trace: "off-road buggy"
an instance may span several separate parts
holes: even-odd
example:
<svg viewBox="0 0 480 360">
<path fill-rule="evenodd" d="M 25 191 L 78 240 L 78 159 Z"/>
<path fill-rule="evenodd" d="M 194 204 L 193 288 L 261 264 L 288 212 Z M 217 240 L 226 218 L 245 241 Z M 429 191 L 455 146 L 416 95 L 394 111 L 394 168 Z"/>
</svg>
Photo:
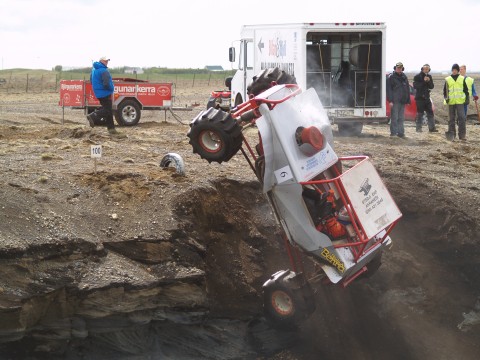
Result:
<svg viewBox="0 0 480 360">
<path fill-rule="evenodd" d="M 292 269 L 277 271 L 263 285 L 265 314 L 270 319 L 282 324 L 294 324 L 310 315 L 316 308 L 310 281 L 321 278 L 322 282 L 346 286 L 357 278 L 371 274 L 379 268 L 383 250 L 391 244 L 389 234 L 401 216 L 400 212 L 377 172 L 367 156 L 338 157 L 333 148 L 333 137 L 330 122 L 314 89 L 303 92 L 295 83 L 295 78 L 276 68 L 265 70 L 255 77 L 249 88 L 250 99 L 228 113 L 219 109 L 211 108 L 200 113 L 191 121 L 188 136 L 194 152 L 210 162 L 221 162 L 229 160 L 240 150 L 263 186 L 263 190 L 281 227 Z M 317 265 L 314 272 L 307 274 L 299 258 L 302 253 L 311 258 Z M 252 146 L 242 130 L 256 126 L 258 130 L 258 143 Z"/>
</svg>

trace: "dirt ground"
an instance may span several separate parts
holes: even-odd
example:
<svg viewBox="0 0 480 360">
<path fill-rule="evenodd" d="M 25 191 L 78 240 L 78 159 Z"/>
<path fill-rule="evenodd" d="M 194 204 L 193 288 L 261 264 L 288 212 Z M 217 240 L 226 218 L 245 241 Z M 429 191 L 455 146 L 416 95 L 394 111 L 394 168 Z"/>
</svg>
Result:
<svg viewBox="0 0 480 360">
<path fill-rule="evenodd" d="M 0 165 L 1 169 L 0 244 L 2 259 L 20 258 L 31 252 L 61 248 L 62 238 L 88 237 L 95 246 L 101 244 L 122 253 L 119 243 L 169 238 L 177 232 L 197 240 L 202 251 L 202 260 L 179 247 L 175 255 L 178 264 L 184 261 L 204 267 L 211 298 L 211 311 L 216 316 L 233 319 L 245 319 L 261 313 L 261 284 L 272 273 L 288 266 L 287 259 L 274 235 L 276 230 L 271 213 L 253 174 L 240 152 L 227 163 L 210 165 L 192 153 L 187 137 L 188 123 L 206 104 L 210 88 L 177 89 L 180 106 L 198 104 L 192 111 L 177 111 L 178 119 L 161 111 L 143 112 L 139 126 L 118 129 L 128 135 L 127 139 L 111 139 L 104 128 L 89 128 L 81 110 L 65 109 L 64 121 L 57 94 L 2 94 L 0 101 Z M 414 123 L 406 123 L 406 139 L 390 138 L 388 124 L 366 125 L 360 137 L 339 137 L 334 126 L 335 150 L 339 155 L 369 155 L 404 216 L 392 234 L 393 246 L 384 256 L 380 270 L 369 279 L 356 282 L 345 289 L 328 286 L 316 286 L 317 310 L 296 333 L 293 341 L 285 341 L 285 347 L 262 355 L 262 351 L 237 358 L 311 359 L 478 359 L 480 355 L 480 128 L 471 118 L 467 123 L 467 142 L 445 140 L 446 112 L 440 100 L 441 81 L 437 80 L 433 96 L 440 133 L 416 133 Z M 169 152 L 178 153 L 184 159 L 186 176 L 179 176 L 171 169 L 161 169 L 158 162 Z M 90 145 L 103 145 L 103 155 L 96 165 L 90 157 Z M 0 296 L 8 287 L 8 280 L 4 278 L 0 280 Z M 208 235 L 208 244 L 198 240 Z"/>
</svg>

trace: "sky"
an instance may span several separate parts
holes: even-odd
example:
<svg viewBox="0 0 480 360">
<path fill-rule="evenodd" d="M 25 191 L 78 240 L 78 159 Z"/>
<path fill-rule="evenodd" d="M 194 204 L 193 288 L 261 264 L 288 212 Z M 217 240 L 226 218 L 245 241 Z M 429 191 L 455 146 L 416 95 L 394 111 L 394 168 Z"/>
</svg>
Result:
<svg viewBox="0 0 480 360">
<path fill-rule="evenodd" d="M 327 1 L 323 0 L 299 0 L 283 2 L 252 0 L 233 1 L 165 0 L 0 0 L 0 47 L 1 69 L 23 68 L 52 70 L 57 64 L 65 68 L 76 67 L 91 67 L 92 61 L 104 56 L 110 57 L 109 67 L 133 66 L 138 67 L 201 68 L 207 65 L 220 65 L 229 70 L 233 66 L 228 60 L 228 48 L 239 38 L 241 25 L 317 22 L 385 22 L 387 26 L 387 57 L 388 71 L 398 61 L 403 62 L 406 72 L 418 72 L 424 63 L 429 63 L 433 71 L 449 71 L 453 63 L 466 64 L 468 72 L 480 71 L 480 48 L 477 43 L 478 35 L 477 17 L 480 12 L 480 0 L 432 0 L 424 1 L 404 0 L 400 2 L 364 0 Z"/>
</svg>

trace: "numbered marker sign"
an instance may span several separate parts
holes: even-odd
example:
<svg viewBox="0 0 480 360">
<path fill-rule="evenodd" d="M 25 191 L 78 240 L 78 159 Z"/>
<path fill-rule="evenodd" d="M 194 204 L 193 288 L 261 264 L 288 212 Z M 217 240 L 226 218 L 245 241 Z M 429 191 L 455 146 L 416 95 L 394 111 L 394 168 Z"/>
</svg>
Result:
<svg viewBox="0 0 480 360">
<path fill-rule="evenodd" d="M 100 158 L 102 155 L 102 145 L 91 145 L 91 157 L 94 158 Z"/>
</svg>

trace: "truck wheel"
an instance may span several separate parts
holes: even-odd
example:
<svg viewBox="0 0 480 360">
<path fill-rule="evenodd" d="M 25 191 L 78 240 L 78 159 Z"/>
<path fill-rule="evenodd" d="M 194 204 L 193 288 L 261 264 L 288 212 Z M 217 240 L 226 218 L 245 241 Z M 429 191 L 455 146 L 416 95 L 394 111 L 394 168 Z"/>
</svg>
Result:
<svg viewBox="0 0 480 360">
<path fill-rule="evenodd" d="M 139 121 L 141 116 L 141 112 L 140 107 L 136 101 L 130 100 L 126 100 L 121 102 L 116 111 L 114 112 L 117 123 L 122 126 L 132 126 L 137 125 Z"/>
<path fill-rule="evenodd" d="M 351 123 L 338 123 L 338 131 L 340 136 L 358 136 L 362 133 L 363 127 L 363 123 L 357 122 L 353 122 Z"/>
<path fill-rule="evenodd" d="M 175 167 L 176 171 L 177 174 L 183 176 L 185 175 L 185 169 L 184 162 L 181 156 L 175 153 L 167 153 L 162 159 L 160 163 L 160 167 L 164 168 L 168 167 L 172 165 Z"/>
<path fill-rule="evenodd" d="M 210 162 L 214 161 L 219 163 L 230 160 L 238 151 L 241 147 L 243 138 L 241 128 L 233 118 L 230 113 L 225 112 L 220 109 L 211 108 L 201 112 L 190 124 L 190 129 L 187 134 L 190 139 L 189 143 L 192 145 L 194 153 L 198 153 L 203 158 Z"/>
<path fill-rule="evenodd" d="M 289 74 L 282 70 L 278 68 L 271 68 L 265 69 L 257 75 L 253 77 L 252 83 L 248 86 L 247 91 L 249 95 L 257 96 L 258 95 L 271 87 L 273 82 L 280 85 L 283 84 L 297 84 L 295 77 Z"/>
</svg>

